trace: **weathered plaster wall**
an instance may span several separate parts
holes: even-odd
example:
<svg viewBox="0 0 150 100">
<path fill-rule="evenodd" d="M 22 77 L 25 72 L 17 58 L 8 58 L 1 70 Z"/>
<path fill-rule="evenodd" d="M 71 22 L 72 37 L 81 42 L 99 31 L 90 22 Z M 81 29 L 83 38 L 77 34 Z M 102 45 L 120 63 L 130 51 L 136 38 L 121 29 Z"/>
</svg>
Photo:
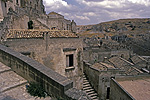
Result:
<svg viewBox="0 0 150 100">
<path fill-rule="evenodd" d="M 16 51 L 21 52 L 29 52 L 31 53 L 30 57 L 34 59 L 48 67 L 54 70 L 60 74 L 69 78 L 70 80 L 71 78 L 74 82 L 74 87 L 80 88 L 81 90 L 82 86 L 82 69 L 83 71 L 82 56 L 83 50 L 82 43 L 82 39 L 78 38 L 49 38 L 50 37 L 45 34 L 45 38 L 43 39 L 16 39 L 8 40 L 5 44 Z M 71 67 L 67 68 L 66 65 L 66 55 L 68 55 L 69 54 L 73 54 L 74 60 L 74 65 Z M 65 51 L 63 50 L 67 48 L 70 48 L 74 50 Z"/>
<path fill-rule="evenodd" d="M 13 30 L 14 29 L 28 29 L 28 27 L 29 17 L 25 15 L 23 15 L 19 17 L 14 17 L 12 23 Z"/>
</svg>

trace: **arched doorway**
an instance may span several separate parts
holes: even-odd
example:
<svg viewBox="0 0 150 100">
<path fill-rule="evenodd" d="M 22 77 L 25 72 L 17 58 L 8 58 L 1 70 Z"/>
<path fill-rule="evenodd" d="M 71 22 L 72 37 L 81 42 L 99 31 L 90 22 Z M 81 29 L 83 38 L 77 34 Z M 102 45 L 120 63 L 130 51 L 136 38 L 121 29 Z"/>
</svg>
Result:
<svg viewBox="0 0 150 100">
<path fill-rule="evenodd" d="M 28 22 L 28 29 L 33 29 L 33 21 L 32 20 Z"/>
</svg>

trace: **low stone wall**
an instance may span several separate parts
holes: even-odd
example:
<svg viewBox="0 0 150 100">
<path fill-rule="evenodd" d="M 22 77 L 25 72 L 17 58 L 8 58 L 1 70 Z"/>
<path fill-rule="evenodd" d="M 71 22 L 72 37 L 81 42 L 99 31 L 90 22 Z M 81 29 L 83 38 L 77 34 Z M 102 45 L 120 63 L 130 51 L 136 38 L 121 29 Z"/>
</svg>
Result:
<svg viewBox="0 0 150 100">
<path fill-rule="evenodd" d="M 111 79 L 110 86 L 111 86 L 110 91 L 110 100 L 135 100 L 127 91 L 126 93 L 126 89 L 125 91 L 114 79 Z"/>
<path fill-rule="evenodd" d="M 34 60 L 21 54 L 10 49 L 2 45 L 0 45 L 0 62 L 1 62 L 8 66 L 12 68 L 13 72 L 14 71 L 21 76 L 28 80 L 29 82 L 34 81 L 41 84 L 45 89 L 47 93 L 55 97 L 62 98 L 64 98 L 66 100 L 70 100 L 75 99 L 80 100 L 81 96 L 84 96 L 85 94 L 83 92 L 76 89 L 76 91 L 73 90 L 75 89 L 72 89 L 73 85 L 73 82 L 67 78 L 55 72 L 49 68 L 48 68 Z M 73 94 L 76 93 L 76 97 L 77 95 L 76 99 L 72 94 Z M 67 94 L 67 91 L 69 91 L 69 94 Z"/>
<path fill-rule="evenodd" d="M 98 92 L 99 78 L 100 70 L 99 70 L 95 68 L 91 67 L 91 64 L 86 62 L 85 60 L 83 63 L 84 68 L 82 69 L 84 69 L 84 73 L 85 73 L 92 86 L 96 91 L 97 92 Z"/>
</svg>

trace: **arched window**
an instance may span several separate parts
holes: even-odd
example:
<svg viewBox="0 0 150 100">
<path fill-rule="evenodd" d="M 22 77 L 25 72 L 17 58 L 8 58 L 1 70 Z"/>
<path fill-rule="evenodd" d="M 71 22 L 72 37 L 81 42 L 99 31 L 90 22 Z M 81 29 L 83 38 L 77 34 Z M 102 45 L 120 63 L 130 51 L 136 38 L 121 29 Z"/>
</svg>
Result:
<svg viewBox="0 0 150 100">
<path fill-rule="evenodd" d="M 13 10 L 14 9 L 10 7 L 8 10 L 8 11 L 12 12 Z"/>
</svg>

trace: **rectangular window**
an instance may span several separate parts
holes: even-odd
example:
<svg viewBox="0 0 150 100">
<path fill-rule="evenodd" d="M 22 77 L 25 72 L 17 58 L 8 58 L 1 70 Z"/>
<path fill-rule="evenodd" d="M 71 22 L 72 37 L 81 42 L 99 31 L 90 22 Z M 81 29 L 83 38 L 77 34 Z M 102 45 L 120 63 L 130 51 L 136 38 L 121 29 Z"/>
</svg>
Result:
<svg viewBox="0 0 150 100">
<path fill-rule="evenodd" d="M 6 1 L 5 3 L 5 7 L 7 7 Z"/>
<path fill-rule="evenodd" d="M 70 67 L 73 66 L 73 54 L 69 55 L 66 55 L 66 67 Z"/>
<path fill-rule="evenodd" d="M 18 4 L 18 0 L 16 0 L 16 4 Z"/>
</svg>

